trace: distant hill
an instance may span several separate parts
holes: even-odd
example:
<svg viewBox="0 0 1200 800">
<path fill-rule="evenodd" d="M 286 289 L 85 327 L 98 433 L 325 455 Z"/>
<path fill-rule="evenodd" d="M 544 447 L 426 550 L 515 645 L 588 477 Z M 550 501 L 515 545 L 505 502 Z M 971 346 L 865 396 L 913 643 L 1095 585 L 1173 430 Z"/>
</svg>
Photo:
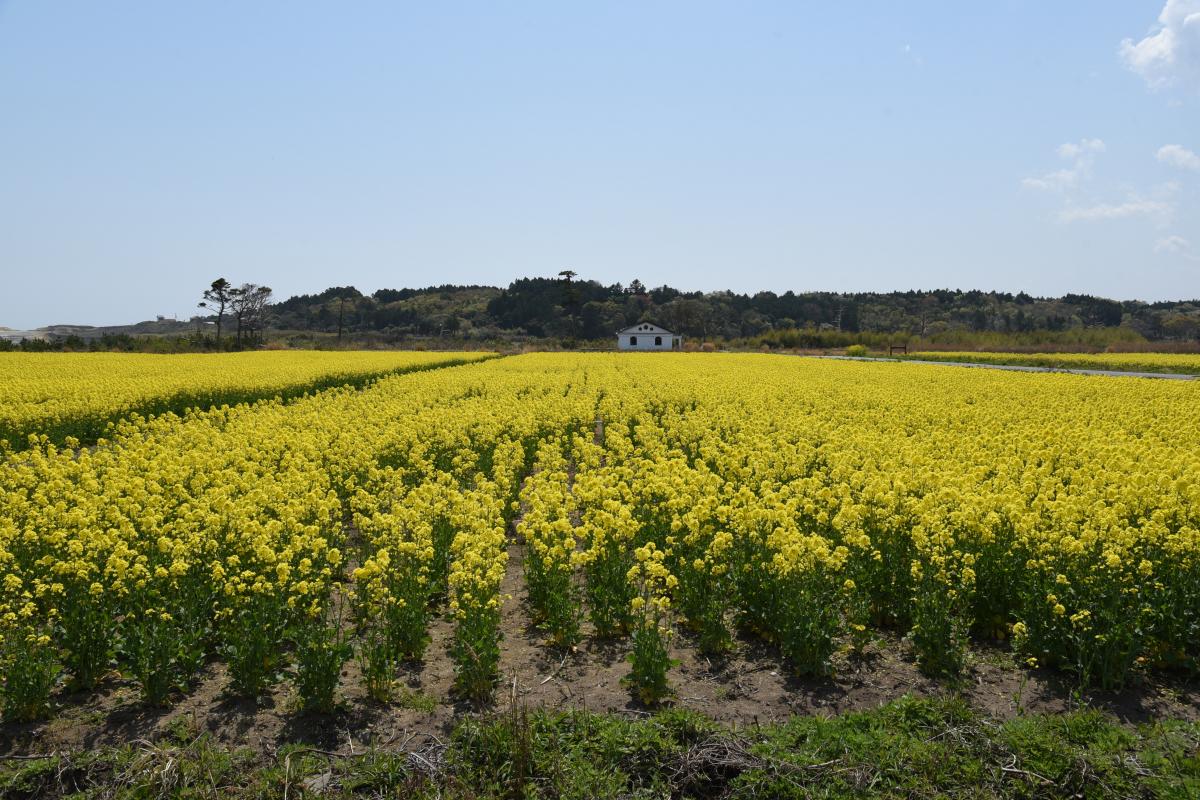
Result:
<svg viewBox="0 0 1200 800">
<path fill-rule="evenodd" d="M 185 322 L 168 319 L 160 319 L 126 325 L 100 326 L 69 324 L 54 324 L 31 330 L 17 330 L 0 326 L 0 339 L 12 342 L 24 340 L 78 340 L 84 342 L 91 342 L 111 338 L 154 335 L 156 336 L 183 335 L 196 331 L 195 321 Z"/>
<path fill-rule="evenodd" d="M 159 319 L 125 325 L 99 326 L 68 324 L 54 324 L 37 329 L 55 336 L 77 336 L 84 339 L 100 338 L 106 335 L 122 335 L 153 334 L 162 335 L 186 333 L 195 329 L 195 323 L 166 319 Z"/>
<path fill-rule="evenodd" d="M 283 330 L 386 334 L 392 336 L 452 336 L 470 338 L 518 336 L 602 340 L 626 325 L 649 319 L 687 337 L 724 340 L 779 336 L 788 331 L 830 331 L 854 334 L 880 333 L 930 337 L 957 332 L 1013 334 L 1095 328 L 1121 329 L 1138 338 L 1194 340 L 1200 338 L 1200 300 L 1153 303 L 1122 301 L 1077 294 L 1050 299 L 1019 293 L 949 290 L 880 293 L 762 292 L 753 294 L 689 292 L 665 286 L 649 289 L 635 281 L 628 286 L 584 280 L 524 278 L 503 287 L 445 285 L 420 289 L 380 289 L 367 296 L 354 287 L 333 287 L 318 294 L 294 296 L 273 306 L 273 327 Z"/>
<path fill-rule="evenodd" d="M 618 329 L 643 321 L 653 321 L 693 341 L 719 341 L 747 347 L 840 347 L 859 342 L 878 347 L 902 342 L 936 348 L 1072 350 L 1141 349 L 1149 342 L 1157 349 L 1200 349 L 1200 300 L 1149 303 L 1073 294 L 1051 299 L 1020 293 L 951 290 L 847 293 L 815 292 L 697 292 L 662 286 L 650 289 L 635 280 L 627 286 L 561 278 L 521 278 L 504 287 L 448 284 L 423 288 L 379 289 L 368 295 L 352 286 L 334 286 L 316 294 L 297 295 L 268 306 L 267 317 L 270 338 L 299 346 L 322 346 L 328 339 L 355 346 L 438 339 L 448 342 L 499 344 L 542 340 L 569 346 L 591 343 L 606 347 Z M 0 345 L 10 348 L 25 339 L 30 347 L 124 349 L 227 349 L 236 345 L 229 336 L 215 343 L 212 315 L 185 321 L 161 318 L 122 326 L 51 325 L 31 332 L 0 328 Z M 224 331 L 232 334 L 234 324 L 227 314 Z"/>
</svg>

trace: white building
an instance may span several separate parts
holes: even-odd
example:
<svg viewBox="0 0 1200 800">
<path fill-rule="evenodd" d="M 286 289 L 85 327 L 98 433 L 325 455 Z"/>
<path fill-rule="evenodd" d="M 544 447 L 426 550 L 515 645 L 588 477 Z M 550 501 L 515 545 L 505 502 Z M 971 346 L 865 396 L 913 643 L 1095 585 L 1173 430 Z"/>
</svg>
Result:
<svg viewBox="0 0 1200 800">
<path fill-rule="evenodd" d="M 682 337 L 652 323 L 640 323 L 617 332 L 617 347 L 621 350 L 655 351 L 679 349 L 682 345 Z"/>
</svg>

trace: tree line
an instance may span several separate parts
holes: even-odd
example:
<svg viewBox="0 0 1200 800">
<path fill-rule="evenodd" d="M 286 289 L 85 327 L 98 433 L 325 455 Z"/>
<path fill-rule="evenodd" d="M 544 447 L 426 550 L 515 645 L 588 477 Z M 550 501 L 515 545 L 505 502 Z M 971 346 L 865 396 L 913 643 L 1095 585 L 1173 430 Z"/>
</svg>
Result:
<svg viewBox="0 0 1200 800">
<path fill-rule="evenodd" d="M 840 347 L 860 342 L 875 347 L 907 341 L 949 346 L 1007 348 L 1043 346 L 1094 349 L 1151 342 L 1194 349 L 1200 346 L 1200 300 L 1149 303 L 1073 294 L 1052 298 L 1016 293 L 945 289 L 881 293 L 688 291 L 668 286 L 648 287 L 639 280 L 606 285 L 565 270 L 556 277 L 519 278 L 505 287 L 448 284 L 423 288 L 380 289 L 366 295 L 353 286 L 339 286 L 274 302 L 271 287 L 219 278 L 203 289 L 193 335 L 144 336 L 133 327 L 87 340 L 64 338 L 15 344 L 0 340 L 0 349 L 233 349 L 262 345 L 267 331 L 305 347 L 331 340 L 347 344 L 398 343 L 413 338 L 496 344 L 535 340 L 563 346 L 607 346 L 618 329 L 645 321 L 654 322 L 695 342 L 710 341 L 769 348 Z"/>
<path fill-rule="evenodd" d="M 421 289 L 381 289 L 367 296 L 352 286 L 332 287 L 316 295 L 297 295 L 271 307 L 272 327 L 283 330 L 381 334 L 387 336 L 447 336 L 482 339 L 522 337 L 587 342 L 611 338 L 619 328 L 649 320 L 692 339 L 729 341 L 760 337 L 797 340 L 808 334 L 888 334 L 928 338 L 959 333 L 1006 334 L 1059 333 L 1080 328 L 1119 328 L 1146 340 L 1200 340 L 1200 301 L 1151 303 L 1112 300 L 1079 293 L 1048 299 L 1023 293 L 943 290 L 881 293 L 767 292 L 749 293 L 684 291 L 666 285 L 650 289 L 638 281 L 606 285 L 564 271 L 558 278 L 521 278 L 504 287 L 443 285 Z"/>
</svg>

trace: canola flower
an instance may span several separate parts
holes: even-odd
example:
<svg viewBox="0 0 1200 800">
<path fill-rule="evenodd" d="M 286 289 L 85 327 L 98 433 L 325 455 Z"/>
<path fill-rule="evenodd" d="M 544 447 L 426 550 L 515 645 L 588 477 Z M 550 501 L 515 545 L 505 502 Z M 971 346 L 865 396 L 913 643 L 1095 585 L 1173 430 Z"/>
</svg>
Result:
<svg viewBox="0 0 1200 800">
<path fill-rule="evenodd" d="M 548 632 L 553 643 L 560 646 L 570 646 L 579 639 L 582 612 L 581 595 L 575 574 L 583 562 L 583 554 L 578 548 L 578 532 L 576 528 L 577 504 L 571 488 L 570 463 L 565 453 L 569 448 L 565 439 L 544 439 L 539 445 L 532 471 L 521 490 L 520 503 L 524 510 L 515 530 L 526 546 L 523 570 L 534 621 Z"/>
<path fill-rule="evenodd" d="M 630 610 L 633 621 L 632 650 L 629 656 L 631 671 L 628 681 L 644 704 L 653 704 L 670 694 L 667 674 L 672 662 L 669 652 L 672 636 L 671 613 L 671 593 L 678 585 L 678 580 L 664 564 L 664 554 L 652 540 L 634 550 L 634 562 L 626 576 L 630 584 L 635 587 L 635 594 L 630 603 Z"/>
</svg>

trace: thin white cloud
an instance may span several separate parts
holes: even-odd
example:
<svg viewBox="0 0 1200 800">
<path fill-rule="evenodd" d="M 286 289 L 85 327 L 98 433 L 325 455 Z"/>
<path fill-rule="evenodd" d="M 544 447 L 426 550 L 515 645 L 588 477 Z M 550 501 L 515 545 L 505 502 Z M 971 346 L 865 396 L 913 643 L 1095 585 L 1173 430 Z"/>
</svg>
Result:
<svg viewBox="0 0 1200 800">
<path fill-rule="evenodd" d="M 1173 204 L 1165 201 L 1133 197 L 1122 204 L 1100 204 L 1087 207 L 1073 207 L 1065 209 L 1059 213 L 1059 220 L 1064 223 L 1112 220 L 1136 217 L 1153 217 L 1161 219 L 1169 218 L 1174 209 Z"/>
<path fill-rule="evenodd" d="M 1200 256 L 1193 251 L 1189 241 L 1178 235 L 1168 235 L 1166 230 L 1175 218 L 1181 194 L 1181 185 L 1175 180 L 1164 181 L 1145 192 L 1128 189 L 1123 202 L 1102 202 L 1096 197 L 1091 178 L 1093 164 L 1106 147 L 1102 139 L 1086 139 L 1065 143 L 1056 148 L 1057 157 L 1069 162 L 1070 166 L 1038 176 L 1023 179 L 1022 184 L 1027 188 L 1056 193 L 1060 204 L 1055 218 L 1062 225 L 1115 222 L 1123 220 L 1147 223 L 1158 229 L 1160 238 L 1153 245 L 1154 252 L 1191 261 L 1200 261 Z M 1184 169 L 1200 169 L 1200 157 L 1180 144 L 1162 146 L 1155 155 L 1160 162 Z"/>
<path fill-rule="evenodd" d="M 1070 167 L 1064 168 L 1047 173 L 1039 177 L 1027 177 L 1022 180 L 1022 185 L 1027 188 L 1044 191 L 1063 191 L 1073 187 L 1084 177 L 1088 175 L 1097 155 L 1105 151 L 1106 147 L 1102 139 L 1084 139 L 1077 143 L 1064 143 L 1056 149 L 1060 158 L 1072 162 Z"/>
<path fill-rule="evenodd" d="M 1155 27 L 1148 35 L 1136 42 L 1128 38 L 1120 43 L 1119 52 L 1127 67 L 1142 77 L 1153 90 L 1177 87 L 1185 89 L 1200 89 L 1200 0 L 1166 0 Z"/>
<path fill-rule="evenodd" d="M 1200 155 L 1178 144 L 1171 144 L 1161 147 L 1157 152 L 1156 157 L 1159 162 L 1182 169 L 1200 171 Z"/>
<path fill-rule="evenodd" d="M 1106 147 L 1105 143 L 1096 137 L 1091 139 L 1083 139 L 1078 143 L 1064 143 L 1057 148 L 1057 152 L 1059 156 L 1065 159 L 1078 159 L 1085 156 L 1097 154 L 1105 151 Z"/>
<path fill-rule="evenodd" d="M 1178 257 L 1189 261 L 1200 262 L 1200 255 L 1195 252 L 1190 241 L 1180 235 L 1171 235 L 1156 241 L 1153 248 L 1155 253 L 1165 255 Z"/>
<path fill-rule="evenodd" d="M 1171 235 L 1156 241 L 1153 248 L 1155 253 L 1176 255 L 1180 254 L 1188 256 L 1191 252 L 1191 245 L 1190 241 L 1183 237 L 1178 235 Z"/>
<path fill-rule="evenodd" d="M 1022 179 L 1022 185 L 1026 188 L 1044 191 L 1059 191 L 1075 184 L 1079 176 L 1075 170 L 1061 169 L 1044 175 L 1040 177 L 1029 177 Z"/>
</svg>

